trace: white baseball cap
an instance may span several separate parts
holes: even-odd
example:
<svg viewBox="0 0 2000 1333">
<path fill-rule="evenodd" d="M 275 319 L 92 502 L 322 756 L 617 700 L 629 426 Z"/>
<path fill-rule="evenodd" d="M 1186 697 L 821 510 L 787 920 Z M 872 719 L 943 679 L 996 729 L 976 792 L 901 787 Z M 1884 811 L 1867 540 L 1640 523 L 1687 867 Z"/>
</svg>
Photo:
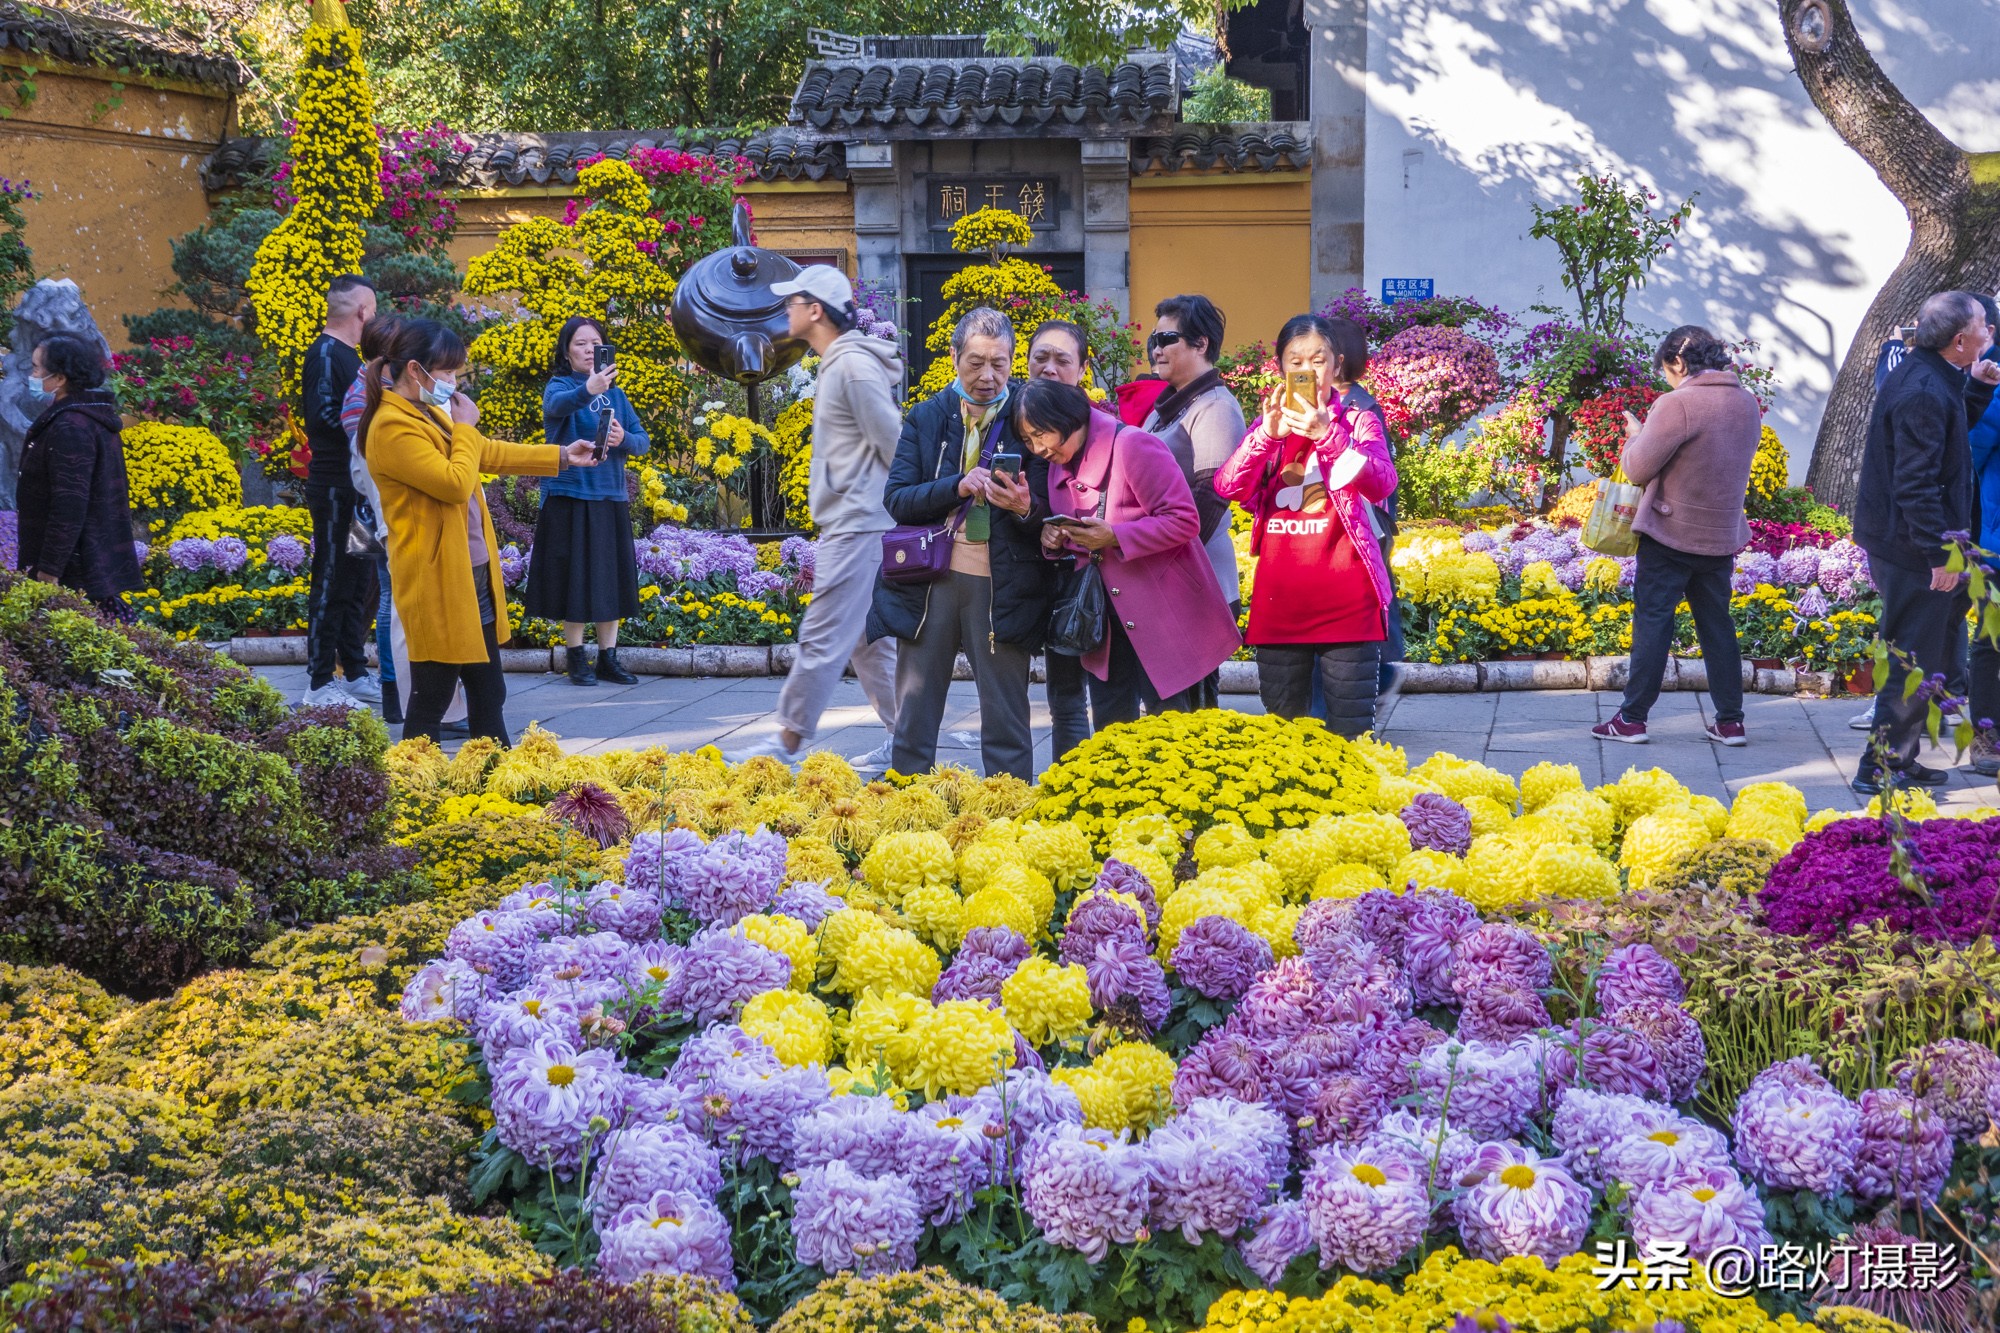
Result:
<svg viewBox="0 0 2000 1333">
<path fill-rule="evenodd" d="M 803 267 L 795 280 L 773 284 L 771 290 L 775 295 L 784 296 L 802 294 L 844 315 L 852 311 L 854 303 L 854 294 L 851 282 L 838 268 L 823 263 Z"/>
</svg>

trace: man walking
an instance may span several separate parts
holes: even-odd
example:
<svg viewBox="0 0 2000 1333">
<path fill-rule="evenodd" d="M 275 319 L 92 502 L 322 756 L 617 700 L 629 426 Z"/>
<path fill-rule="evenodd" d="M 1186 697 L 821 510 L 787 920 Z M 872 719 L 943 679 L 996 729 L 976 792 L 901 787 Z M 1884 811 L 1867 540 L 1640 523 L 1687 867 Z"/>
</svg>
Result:
<svg viewBox="0 0 2000 1333">
<path fill-rule="evenodd" d="M 1981 303 L 1971 294 L 1947 291 L 1928 298 L 1921 309 L 1910 353 L 1890 373 L 1871 413 L 1854 516 L 1854 539 L 1869 555 L 1870 573 L 1882 598 L 1881 636 L 1911 659 L 1927 678 L 1951 670 L 1953 635 L 1961 636 L 1969 603 L 1962 574 L 1949 571 L 1946 533 L 1973 531 L 1977 525 L 1977 491 L 1968 440 L 1969 426 L 1982 416 L 2000 379 L 2000 365 L 1981 359 L 1993 336 Z M 1888 679 L 1879 683 L 1873 731 L 1851 787 L 1870 796 L 1898 784 L 1944 785 L 1948 774 L 1916 762 L 1927 699 L 1904 699 L 1905 668 L 1892 659 Z"/>
<path fill-rule="evenodd" d="M 308 613 L 309 688 L 302 701 L 309 705 L 379 705 L 383 698 L 379 682 L 368 674 L 364 646 L 377 598 L 374 568 L 369 558 L 348 554 L 347 538 L 359 497 L 350 474 L 350 444 L 341 416 L 342 402 L 362 367 L 358 347 L 363 326 L 374 317 L 378 300 L 371 284 L 360 275 L 342 275 L 328 285 L 326 328 L 306 350 L 301 379 L 304 423 L 311 454 L 304 490 L 313 532 Z M 336 665 L 345 679 L 345 689 L 334 684 Z"/>
<path fill-rule="evenodd" d="M 881 534 L 895 526 L 882 502 L 888 473 L 902 426 L 896 398 L 903 370 L 894 343 L 857 331 L 852 283 L 837 268 L 816 264 L 803 269 L 795 281 L 773 284 L 772 293 L 784 297 L 791 335 L 804 339 L 821 359 L 814 395 L 808 502 L 818 534 L 811 601 L 799 630 L 796 656 L 778 700 L 779 735 L 730 758 L 732 762 L 766 754 L 791 762 L 812 739 L 845 666 L 851 662 L 864 693 L 893 738 L 897 713 L 894 639 L 865 642 L 866 623 L 881 555 Z M 889 765 L 891 742 L 853 761 L 858 771 L 881 771 Z"/>
</svg>

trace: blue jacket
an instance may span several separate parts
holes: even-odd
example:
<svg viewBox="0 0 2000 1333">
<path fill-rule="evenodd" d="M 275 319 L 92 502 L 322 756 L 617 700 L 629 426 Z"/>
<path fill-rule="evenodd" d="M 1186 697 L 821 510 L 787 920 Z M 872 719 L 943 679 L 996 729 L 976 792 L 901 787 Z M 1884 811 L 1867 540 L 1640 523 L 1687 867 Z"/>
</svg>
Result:
<svg viewBox="0 0 2000 1333">
<path fill-rule="evenodd" d="M 1980 505 L 1979 545 L 1989 550 L 2000 550 L 2000 395 L 1996 395 L 1977 422 L 1969 430 L 1969 445 L 1978 486 Z"/>
<path fill-rule="evenodd" d="M 545 389 L 543 407 L 545 440 L 560 447 L 578 439 L 595 439 L 598 410 L 610 405 L 626 434 L 620 446 L 607 451 L 604 461 L 595 467 L 573 468 L 565 462 L 557 476 L 542 479 L 543 496 L 558 495 L 587 500 L 626 500 L 625 463 L 628 457 L 648 454 L 651 442 L 624 391 L 614 385 L 607 393 L 593 398 L 586 392 L 586 376 L 574 373 L 553 377 Z"/>
</svg>

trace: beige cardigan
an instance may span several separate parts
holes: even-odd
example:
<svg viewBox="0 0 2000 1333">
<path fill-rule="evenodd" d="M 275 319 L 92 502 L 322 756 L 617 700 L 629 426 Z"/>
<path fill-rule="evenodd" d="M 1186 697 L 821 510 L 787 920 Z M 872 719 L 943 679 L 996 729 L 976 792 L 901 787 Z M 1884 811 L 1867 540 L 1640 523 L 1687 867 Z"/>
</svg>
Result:
<svg viewBox="0 0 2000 1333">
<path fill-rule="evenodd" d="M 1744 509 L 1748 483 L 1761 432 L 1761 410 L 1755 397 L 1743 388 L 1735 372 L 1706 369 L 1655 401 L 1640 431 L 1626 444 L 1620 461 L 1628 478 L 1645 489 L 1632 529 L 1680 552 L 1706 556 L 1732 555 L 1751 540 Z"/>
</svg>

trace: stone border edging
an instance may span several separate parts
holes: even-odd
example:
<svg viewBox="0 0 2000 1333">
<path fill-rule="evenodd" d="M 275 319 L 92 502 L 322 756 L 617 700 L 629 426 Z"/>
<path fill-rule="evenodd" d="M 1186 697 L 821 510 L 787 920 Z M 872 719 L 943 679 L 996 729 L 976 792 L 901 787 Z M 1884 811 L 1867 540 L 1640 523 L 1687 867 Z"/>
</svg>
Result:
<svg viewBox="0 0 2000 1333">
<path fill-rule="evenodd" d="M 1402 692 L 1413 694 L 1567 690 L 1622 691 L 1630 664 L 1624 656 L 1596 656 L 1581 660 L 1541 661 L 1495 661 L 1444 665 L 1405 663 Z M 793 643 L 768 646 L 713 645 L 684 648 L 621 647 L 620 662 L 635 674 L 684 678 L 705 677 L 744 678 L 780 676 L 789 671 L 797 651 Z M 1759 694 L 1825 696 L 1836 692 L 1839 683 L 1835 673 L 1755 668 L 1746 660 L 1742 667 L 1744 689 Z M 212 646 L 245 666 L 305 665 L 307 641 L 300 636 L 240 638 Z M 511 673 L 561 672 L 557 649 L 502 649 L 502 668 Z M 1670 658 L 1662 689 L 1700 692 L 1707 689 L 1706 665 L 1697 658 Z M 1221 667 L 1221 693 L 1235 695 L 1257 694 L 1257 664 L 1232 660 Z M 960 655 L 953 679 L 971 680 L 970 664 Z M 1039 683 L 1044 675 L 1038 664 L 1031 677 Z"/>
</svg>

